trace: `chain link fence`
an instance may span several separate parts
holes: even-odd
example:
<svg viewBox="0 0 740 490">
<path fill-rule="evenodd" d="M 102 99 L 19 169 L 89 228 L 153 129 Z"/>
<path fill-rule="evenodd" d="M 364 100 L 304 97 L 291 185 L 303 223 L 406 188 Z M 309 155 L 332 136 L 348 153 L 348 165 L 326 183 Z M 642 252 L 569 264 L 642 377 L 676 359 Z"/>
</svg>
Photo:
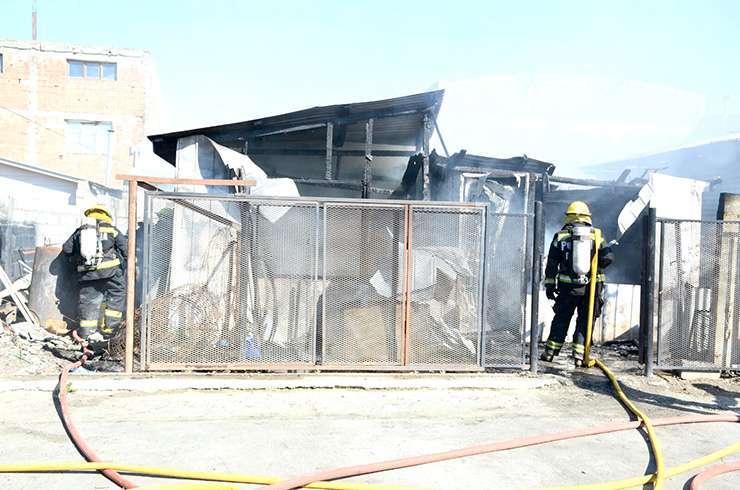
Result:
<svg viewBox="0 0 740 490">
<path fill-rule="evenodd" d="M 528 267 L 527 215 L 487 215 L 485 205 L 398 201 L 277 199 L 173 193 L 147 193 L 145 210 L 141 352 L 145 370 L 213 369 L 300 369 L 320 367 L 328 369 L 479 369 L 483 366 L 521 366 L 524 362 Z"/>
<path fill-rule="evenodd" d="M 740 222 L 717 221 L 670 220 L 662 219 L 658 221 L 657 325 L 657 367 L 664 369 L 715 370 L 740 368 L 740 348 L 738 331 L 740 323 Z"/>
</svg>

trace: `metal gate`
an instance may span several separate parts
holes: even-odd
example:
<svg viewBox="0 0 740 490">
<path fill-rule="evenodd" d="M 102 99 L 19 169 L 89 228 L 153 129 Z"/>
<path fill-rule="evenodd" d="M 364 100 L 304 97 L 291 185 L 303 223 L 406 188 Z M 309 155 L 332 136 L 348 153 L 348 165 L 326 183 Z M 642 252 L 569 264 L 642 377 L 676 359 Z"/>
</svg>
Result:
<svg viewBox="0 0 740 490">
<path fill-rule="evenodd" d="M 740 222 L 658 219 L 656 292 L 657 304 L 657 367 L 664 369 L 716 370 L 740 368 L 740 347 L 738 332 L 740 320 Z"/>
<path fill-rule="evenodd" d="M 282 199 L 172 193 L 147 193 L 145 206 L 141 351 L 145 370 L 211 369 L 418 369 L 477 369 L 482 365 L 481 330 L 486 207 L 482 205 L 395 201 Z"/>
</svg>

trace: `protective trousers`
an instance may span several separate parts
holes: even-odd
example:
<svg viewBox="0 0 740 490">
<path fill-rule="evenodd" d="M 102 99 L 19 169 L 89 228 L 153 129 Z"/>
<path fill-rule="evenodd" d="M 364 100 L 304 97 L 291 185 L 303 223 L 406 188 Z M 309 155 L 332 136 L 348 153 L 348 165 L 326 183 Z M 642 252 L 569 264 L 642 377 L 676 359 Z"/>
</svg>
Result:
<svg viewBox="0 0 740 490">
<path fill-rule="evenodd" d="M 545 356 L 549 357 L 553 357 L 558 355 L 564 343 L 573 314 L 577 312 L 576 327 L 573 337 L 573 341 L 572 345 L 574 358 L 578 360 L 584 360 L 585 344 L 589 303 L 589 299 L 588 295 L 574 295 L 566 293 L 560 293 L 555 302 L 554 309 L 555 315 L 552 322 L 550 334 L 547 341 L 546 346 Z M 596 311 L 594 311 L 594 318 L 596 318 Z"/>
<path fill-rule="evenodd" d="M 117 269 L 115 274 L 109 278 L 81 281 L 79 296 L 79 326 L 78 333 L 84 340 L 99 330 L 104 338 L 109 338 L 115 335 L 122 323 L 126 294 L 126 283 L 124 274 L 121 269 Z M 101 320 L 101 311 L 104 304 L 104 310 Z"/>
</svg>

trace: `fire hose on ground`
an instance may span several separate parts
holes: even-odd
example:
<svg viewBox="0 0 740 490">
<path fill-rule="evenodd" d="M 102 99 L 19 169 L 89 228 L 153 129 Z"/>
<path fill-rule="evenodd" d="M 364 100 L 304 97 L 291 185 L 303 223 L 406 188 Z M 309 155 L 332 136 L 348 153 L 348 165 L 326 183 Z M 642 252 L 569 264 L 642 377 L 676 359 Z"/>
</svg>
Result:
<svg viewBox="0 0 740 490">
<path fill-rule="evenodd" d="M 58 463 L 15 465 L 0 465 L 0 473 L 55 473 L 89 471 L 98 471 L 121 488 L 137 488 L 136 484 L 123 477 L 119 472 L 148 476 L 192 480 L 267 485 L 264 490 L 288 490 L 298 488 L 321 488 L 335 490 L 412 490 L 408 487 L 358 483 L 347 483 L 328 481 L 472 456 L 595 435 L 642 428 L 646 430 L 656 465 L 655 473 L 622 480 L 601 483 L 552 488 L 547 490 L 611 490 L 635 487 L 652 483 L 654 489 L 660 490 L 665 479 L 696 469 L 736 453 L 740 452 L 740 442 L 682 465 L 666 469 L 661 449 L 655 433 L 655 427 L 660 426 L 716 422 L 740 422 L 740 415 L 689 416 L 660 418 L 652 421 L 627 398 L 614 375 L 603 362 L 590 358 L 591 337 L 598 253 L 594 253 L 591 271 L 589 311 L 585 350 L 585 363 L 587 367 L 598 366 L 610 381 L 617 397 L 639 420 L 629 422 L 613 423 L 591 428 L 527 437 L 444 452 L 322 471 L 290 479 L 264 476 L 193 471 L 102 462 L 95 452 L 85 443 L 69 415 L 69 408 L 66 397 L 68 375 L 70 371 L 83 365 L 87 358 L 86 344 L 76 337 L 83 347 L 83 358 L 62 370 L 56 392 L 59 400 L 60 416 L 70 438 L 88 463 Z M 691 489 L 698 490 L 703 483 L 717 475 L 740 470 L 740 460 L 729 464 L 714 466 L 700 473 L 692 480 Z M 140 488 L 192 490 L 210 489 L 223 490 L 236 488 L 231 486 L 196 483 L 181 483 Z M 600 242 L 600 232 L 596 230 L 597 249 Z"/>
<path fill-rule="evenodd" d="M 637 421 L 628 421 L 607 424 L 590 428 L 519 438 L 490 444 L 478 445 L 456 450 L 386 461 L 336 470 L 331 470 L 339 477 L 357 476 L 377 472 L 379 466 L 385 467 L 384 471 L 415 466 L 514 449 L 535 446 L 553 442 L 624 431 L 640 428 L 641 423 Z M 180 479 L 235 483 L 268 484 L 282 479 L 271 477 L 223 473 L 190 471 L 175 469 L 121 464 L 110 462 L 73 463 L 16 464 L 0 465 L 0 473 L 34 473 L 96 471 L 107 469 L 115 470 L 129 474 Z M 720 415 L 696 415 L 659 418 L 652 421 L 655 427 L 721 422 L 740 423 L 740 414 L 722 414 Z M 740 441 L 706 456 L 668 470 L 667 477 L 671 477 L 711 463 L 740 451 Z M 400 490 L 404 487 L 398 486 L 321 481 L 303 486 L 310 488 L 373 490 L 390 489 Z M 645 475 L 626 480 L 602 484 L 578 486 L 573 488 L 585 489 L 608 488 L 628 488 L 643 485 L 651 479 L 653 475 Z"/>
</svg>

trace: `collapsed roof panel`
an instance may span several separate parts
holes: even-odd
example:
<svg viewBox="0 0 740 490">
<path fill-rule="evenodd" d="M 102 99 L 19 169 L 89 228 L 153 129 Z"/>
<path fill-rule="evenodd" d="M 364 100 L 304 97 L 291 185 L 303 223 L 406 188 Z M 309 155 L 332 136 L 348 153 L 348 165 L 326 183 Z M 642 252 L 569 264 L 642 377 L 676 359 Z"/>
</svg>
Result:
<svg viewBox="0 0 740 490">
<path fill-rule="evenodd" d="M 425 113 L 437 114 L 445 91 L 440 90 L 407 96 L 376 101 L 316 107 L 280 115 L 234 123 L 155 135 L 148 137 L 153 143 L 155 153 L 172 164 L 175 164 L 176 143 L 179 138 L 202 134 L 225 146 L 243 148 L 245 143 L 251 144 L 251 140 L 292 134 L 296 143 L 308 143 L 315 142 L 314 146 L 299 149 L 318 151 L 325 149 L 325 129 L 328 122 L 334 125 L 334 141 L 343 147 L 344 142 L 365 143 L 364 124 L 359 124 L 371 118 L 375 119 L 373 131 L 373 144 L 416 146 Z"/>
</svg>

